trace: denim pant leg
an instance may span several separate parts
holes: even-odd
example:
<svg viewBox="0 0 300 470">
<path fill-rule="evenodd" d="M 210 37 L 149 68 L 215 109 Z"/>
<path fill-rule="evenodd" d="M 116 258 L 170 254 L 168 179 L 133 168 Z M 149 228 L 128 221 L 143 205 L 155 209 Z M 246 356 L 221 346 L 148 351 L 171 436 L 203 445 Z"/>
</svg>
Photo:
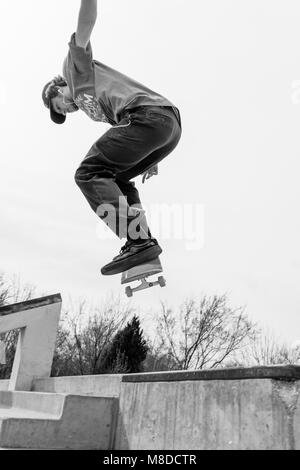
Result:
<svg viewBox="0 0 300 470">
<path fill-rule="evenodd" d="M 181 128 L 179 126 L 174 128 L 174 133 L 171 140 L 167 144 L 156 150 L 146 157 L 140 162 L 136 165 L 121 174 L 122 178 L 129 181 L 134 178 L 142 174 L 152 167 L 160 162 L 170 154 L 175 149 L 179 142 L 182 134 Z"/>
<path fill-rule="evenodd" d="M 92 147 L 76 172 L 75 180 L 91 207 L 107 224 L 120 238 L 128 235 L 128 226 L 135 218 L 136 214 L 128 216 L 130 205 L 141 203 L 137 190 L 129 183 L 128 172 L 140 166 L 148 165 L 147 157 L 166 147 L 174 139 L 174 127 L 178 121 L 166 117 L 162 120 L 157 119 L 157 115 L 151 115 L 152 107 L 144 107 L 127 114 L 117 127 L 113 127 L 102 136 Z M 112 208 L 115 216 L 107 223 L 107 206 Z M 132 195 L 129 204 L 126 198 L 126 193 Z"/>
</svg>

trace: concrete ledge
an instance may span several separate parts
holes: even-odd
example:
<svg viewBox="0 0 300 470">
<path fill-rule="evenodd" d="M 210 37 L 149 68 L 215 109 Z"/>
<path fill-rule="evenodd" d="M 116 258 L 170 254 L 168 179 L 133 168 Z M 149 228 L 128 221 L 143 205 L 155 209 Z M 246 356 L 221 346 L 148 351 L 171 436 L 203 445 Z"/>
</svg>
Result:
<svg viewBox="0 0 300 470">
<path fill-rule="evenodd" d="M 278 380 L 257 378 L 249 380 L 188 380 L 123 383 L 121 391 L 115 445 L 116 450 L 210 450 L 300 450 L 300 380 Z"/>
<path fill-rule="evenodd" d="M 4 391 L 0 393 L 0 419 L 2 419 L 3 414 L 9 410 L 17 411 L 19 410 L 23 410 L 40 413 L 45 413 L 51 416 L 55 416 L 60 417 L 63 411 L 63 408 L 66 395 L 64 394 L 36 393 L 28 392 L 14 392 Z"/>
<path fill-rule="evenodd" d="M 133 374 L 127 374 L 123 375 L 122 382 L 127 383 L 152 382 L 170 382 L 191 381 L 214 380 L 233 380 L 256 379 L 275 379 L 288 381 L 289 380 L 300 380 L 300 366 L 294 365 L 283 366 L 280 365 L 276 366 L 269 366 L 245 368 L 231 368 L 190 371 L 175 371 Z"/>
<path fill-rule="evenodd" d="M 0 391 L 7 391 L 9 387 L 9 381 L 10 383 L 9 379 L 4 379 L 6 380 L 0 380 Z"/>
<path fill-rule="evenodd" d="M 122 376 L 121 374 L 110 375 L 102 374 L 101 375 L 60 377 L 44 378 L 37 378 L 33 380 L 33 385 L 32 390 L 36 392 L 64 393 L 95 396 L 110 397 L 119 397 L 121 388 Z"/>
<path fill-rule="evenodd" d="M 285 366 L 278 365 L 269 367 L 236 368 L 196 371 L 180 371 L 153 373 L 118 375 L 105 375 L 47 378 L 38 378 L 33 381 L 34 390 L 58 393 L 70 393 L 74 395 L 90 395 L 96 397 L 120 397 L 112 407 L 110 417 L 112 435 L 116 432 L 113 448 L 117 450 L 139 449 L 156 450 L 287 450 L 300 450 L 300 366 L 295 365 Z M 78 419 L 79 404 L 76 403 L 70 421 Z M 88 424 L 86 415 L 82 415 L 79 421 Z M 10 435 L 17 433 L 17 428 L 13 428 Z M 38 442 L 39 436 L 37 432 L 34 440 Z M 103 409 L 109 405 L 109 401 L 103 405 Z M 101 435 L 103 429 L 97 424 Z M 65 445 L 71 445 L 66 440 Z M 57 440 L 53 445 L 57 446 Z"/>
<path fill-rule="evenodd" d="M 38 394 L 30 392 L 2 392 L 0 399 L 0 447 L 5 448 L 36 449 L 59 449 L 106 450 L 111 449 L 114 437 L 116 415 L 118 404 L 116 398 L 91 397 L 76 395 Z"/>
<path fill-rule="evenodd" d="M 0 307 L 0 316 L 8 315 L 13 313 L 20 312 L 36 308 L 41 307 L 60 302 L 62 302 L 61 294 L 55 294 L 53 295 L 47 296 L 23 302 L 21 302 L 10 305 Z"/>
</svg>

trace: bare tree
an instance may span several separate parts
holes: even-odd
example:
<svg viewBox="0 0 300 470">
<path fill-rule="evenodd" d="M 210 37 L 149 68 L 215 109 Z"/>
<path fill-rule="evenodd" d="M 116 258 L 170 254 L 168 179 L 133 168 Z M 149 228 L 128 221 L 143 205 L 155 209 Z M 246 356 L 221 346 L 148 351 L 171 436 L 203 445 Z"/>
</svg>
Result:
<svg viewBox="0 0 300 470">
<path fill-rule="evenodd" d="M 156 347 L 150 340 L 148 342 L 149 350 L 146 358 L 143 364 L 143 368 L 145 372 L 166 371 L 173 370 L 177 370 L 177 364 L 172 357 L 170 353 L 166 353 L 162 351 L 160 347 Z"/>
<path fill-rule="evenodd" d="M 258 331 L 256 336 L 252 338 L 247 347 L 240 356 L 239 363 L 244 366 L 251 366 L 260 365 L 264 366 L 269 365 L 277 365 L 300 364 L 300 346 L 294 347 L 289 346 L 275 337 L 273 333 L 267 330 L 263 329 Z"/>
<path fill-rule="evenodd" d="M 20 280 L 20 276 L 14 275 L 11 277 L 6 276 L 3 272 L 0 275 L 0 306 L 26 301 L 32 299 L 34 296 L 36 291 L 36 287 L 30 284 L 22 284 Z"/>
<path fill-rule="evenodd" d="M 7 282 L 3 273 L 0 273 L 0 306 L 3 306 L 7 304 L 7 300 L 9 296 L 9 286 Z"/>
<path fill-rule="evenodd" d="M 101 367 L 102 361 L 108 347 L 117 331 L 122 328 L 129 317 L 133 313 L 133 309 L 121 303 L 120 298 L 109 297 L 101 306 L 95 308 L 89 307 L 86 300 L 80 301 L 76 309 L 75 315 L 71 315 L 66 312 L 64 318 L 65 326 L 61 325 L 59 333 L 54 361 L 52 371 L 52 376 L 63 375 L 91 375 L 101 373 Z"/>
<path fill-rule="evenodd" d="M 215 368 L 225 364 L 233 354 L 245 347 L 250 338 L 254 337 L 256 333 L 256 327 L 248 318 L 241 307 L 234 309 L 228 306 L 227 296 L 203 297 L 198 304 L 194 299 L 186 300 L 180 307 L 178 315 L 172 309 L 168 308 L 162 302 L 162 310 L 158 318 L 157 335 L 159 342 L 156 352 L 161 357 L 168 357 L 173 369 L 186 370 L 191 369 Z"/>
<path fill-rule="evenodd" d="M 133 309 L 121 303 L 120 298 L 115 298 L 111 296 L 102 305 L 95 308 L 89 307 L 86 300 L 80 301 L 78 306 L 71 305 L 71 310 L 64 310 L 60 322 L 57 335 L 56 348 L 52 368 L 52 376 L 96 374 L 101 370 L 101 362 L 106 349 L 117 331 L 123 327 L 129 316 L 133 313 Z M 35 288 L 28 284 L 22 285 L 18 276 L 8 277 L 0 273 L 0 306 L 18 302 L 30 300 L 35 294 Z M 1 335 L 0 340 L 4 341 L 6 349 L 6 364 L 0 366 L 0 379 L 5 379 L 10 377 L 19 330 L 14 330 L 6 334 Z M 120 356 L 118 366 L 120 370 L 122 361 Z M 122 366 L 125 371 L 126 364 Z"/>
</svg>

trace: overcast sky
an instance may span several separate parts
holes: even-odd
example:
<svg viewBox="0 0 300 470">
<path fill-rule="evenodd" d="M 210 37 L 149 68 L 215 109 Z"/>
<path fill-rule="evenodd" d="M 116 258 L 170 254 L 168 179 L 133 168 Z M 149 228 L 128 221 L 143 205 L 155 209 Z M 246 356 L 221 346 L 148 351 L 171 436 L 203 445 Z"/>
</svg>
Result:
<svg viewBox="0 0 300 470">
<path fill-rule="evenodd" d="M 160 166 L 158 175 L 143 185 L 136 180 L 146 207 L 174 211 L 177 215 L 159 239 L 164 250 L 162 258 L 167 285 L 165 289 L 155 288 L 136 295 L 131 304 L 145 312 L 155 312 L 161 299 L 176 307 L 185 297 L 228 293 L 232 306 L 245 305 L 249 316 L 291 343 L 300 339 L 300 254 L 299 250 L 300 230 L 299 208 L 300 192 L 300 3 L 295 0 L 154 0 L 146 2 L 138 0 L 99 0 L 99 17 L 92 36 L 93 57 L 132 77 L 169 98 L 180 108 L 183 122 L 183 137 L 177 149 Z M 19 273 L 23 282 L 32 282 L 41 292 L 87 297 L 94 302 L 112 292 L 121 293 L 120 276 L 102 277 L 99 269 L 117 254 L 121 246 L 120 240 L 109 237 L 75 184 L 73 175 L 92 144 L 108 129 L 107 125 L 94 122 L 81 112 L 69 116 L 65 125 L 57 126 L 51 122 L 41 100 L 41 90 L 44 84 L 62 71 L 62 64 L 67 52 L 69 38 L 76 28 L 79 0 L 14 0 L 0 3 L 1 66 L 0 85 L 1 120 L 0 199 L 0 269 L 9 274 Z M 185 229 L 180 236 L 180 223 Z"/>
</svg>

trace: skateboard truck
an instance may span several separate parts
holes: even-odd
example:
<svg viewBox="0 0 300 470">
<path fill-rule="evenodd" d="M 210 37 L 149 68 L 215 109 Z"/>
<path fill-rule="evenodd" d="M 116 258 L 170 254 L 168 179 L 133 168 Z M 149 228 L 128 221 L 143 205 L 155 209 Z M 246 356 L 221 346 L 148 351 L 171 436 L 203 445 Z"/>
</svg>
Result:
<svg viewBox="0 0 300 470">
<path fill-rule="evenodd" d="M 122 273 L 121 283 L 122 285 L 136 281 L 141 281 L 141 284 L 135 287 L 128 286 L 125 288 L 125 292 L 128 297 L 132 297 L 134 292 L 142 290 L 158 285 L 162 287 L 166 286 L 166 282 L 163 276 L 159 276 L 157 280 L 153 281 L 149 281 L 146 279 L 150 276 L 153 276 L 157 274 L 162 273 L 162 267 L 159 257 L 149 262 L 136 266 Z"/>
</svg>

